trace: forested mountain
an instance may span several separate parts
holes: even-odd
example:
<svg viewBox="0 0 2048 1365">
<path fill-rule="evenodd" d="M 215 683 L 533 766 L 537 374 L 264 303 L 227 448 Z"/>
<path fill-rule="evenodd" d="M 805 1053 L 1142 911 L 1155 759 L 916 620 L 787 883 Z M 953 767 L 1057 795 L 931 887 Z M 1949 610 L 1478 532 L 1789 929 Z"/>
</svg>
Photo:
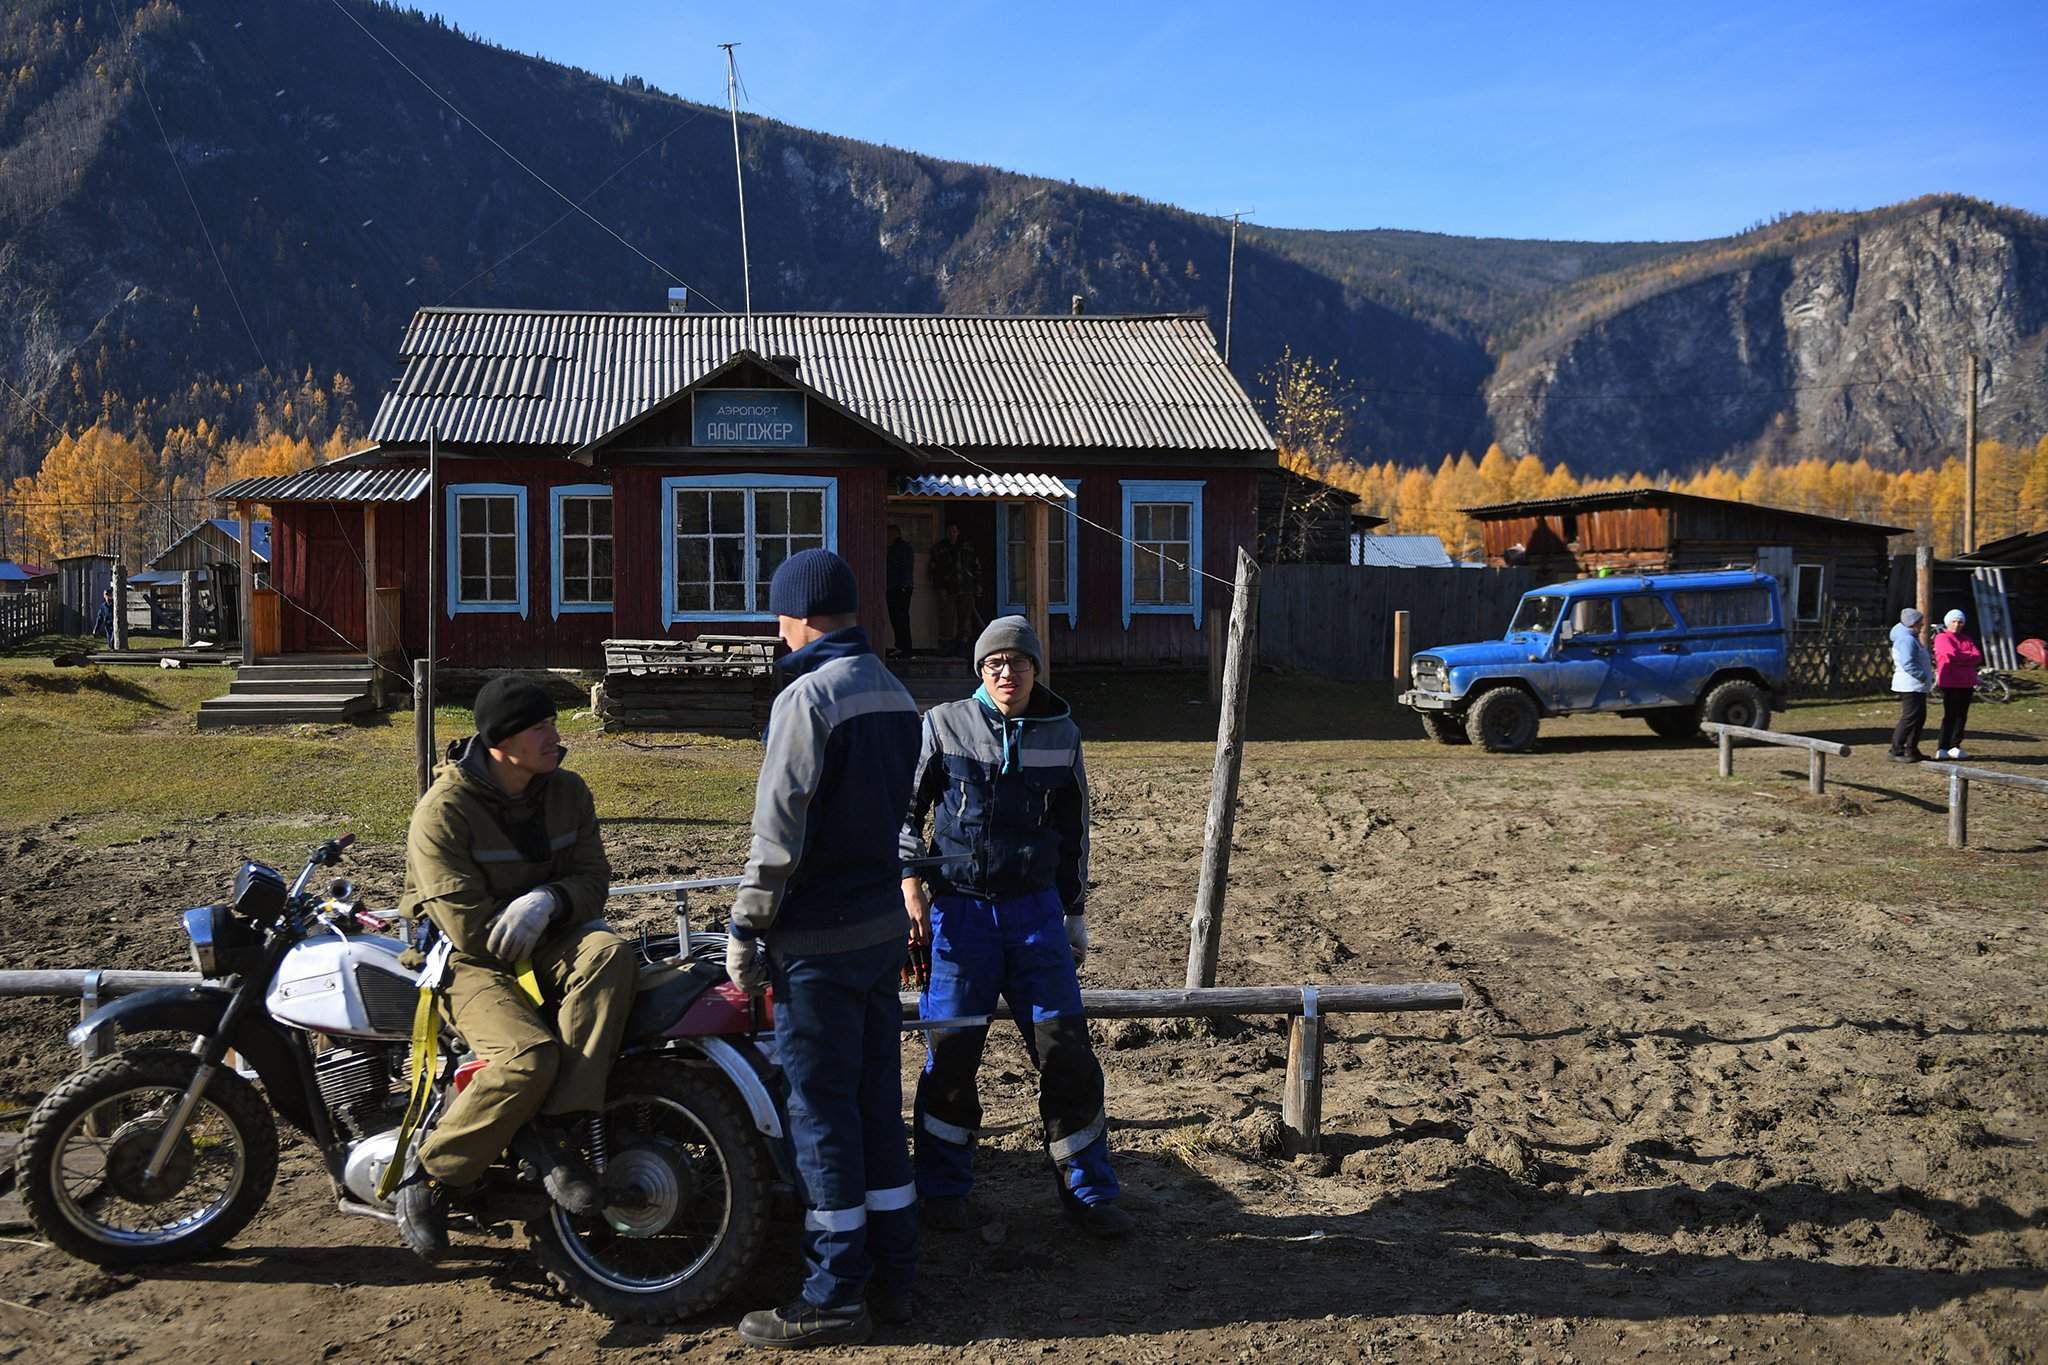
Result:
<svg viewBox="0 0 2048 1365">
<path fill-rule="evenodd" d="M 0 15 L 0 442 L 0 477 L 36 469 L 58 436 L 100 423 L 156 455 L 164 482 L 190 481 L 223 439 L 281 430 L 317 445 L 361 427 L 391 372 L 403 322 L 420 305 L 661 309 L 668 285 L 687 281 L 697 307 L 738 308 L 742 290 L 729 135 L 723 112 L 483 44 L 418 13 L 352 0 L 12 0 Z M 1599 244 L 1466 239 L 1403 231 L 1313 232 L 1247 227 L 1240 240 L 1232 364 L 1248 386 L 1286 350 L 1334 363 L 1357 389 L 1349 442 L 1359 458 L 1423 461 L 1500 441 L 1585 472 L 1696 465 L 1766 445 L 1915 463 L 1937 460 L 1960 436 L 1955 370 L 1971 344 L 1990 359 L 1985 434 L 2031 443 L 2045 426 L 2048 253 L 2041 221 L 1964 200 L 1926 200 L 1871 214 L 1800 217 L 1719 242 Z M 742 116 L 756 308 L 1063 313 L 1078 293 L 1092 312 L 1209 311 L 1221 335 L 1229 223 L 1101 190 L 920 156 Z"/>
</svg>

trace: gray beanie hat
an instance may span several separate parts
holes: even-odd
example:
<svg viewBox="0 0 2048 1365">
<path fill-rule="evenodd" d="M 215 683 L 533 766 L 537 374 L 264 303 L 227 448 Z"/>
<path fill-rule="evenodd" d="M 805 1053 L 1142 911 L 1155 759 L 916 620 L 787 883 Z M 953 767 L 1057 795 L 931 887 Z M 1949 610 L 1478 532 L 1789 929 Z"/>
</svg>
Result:
<svg viewBox="0 0 2048 1365">
<path fill-rule="evenodd" d="M 1900 623 L 1908 627 L 1918 627 L 1924 619 L 1923 615 L 1917 608 L 1907 607 L 1902 610 L 1900 616 Z"/>
<path fill-rule="evenodd" d="M 1943 618 L 1945 624 L 1950 622 L 1965 623 L 1967 618 L 1964 612 L 1959 609 L 1950 609 Z"/>
<path fill-rule="evenodd" d="M 982 630 L 975 643 L 972 658 L 972 670 L 979 676 L 982 661 L 992 654 L 1007 650 L 1014 650 L 1030 656 L 1036 672 L 1043 672 L 1043 654 L 1041 641 L 1024 615 L 1009 615 L 994 619 Z"/>
</svg>

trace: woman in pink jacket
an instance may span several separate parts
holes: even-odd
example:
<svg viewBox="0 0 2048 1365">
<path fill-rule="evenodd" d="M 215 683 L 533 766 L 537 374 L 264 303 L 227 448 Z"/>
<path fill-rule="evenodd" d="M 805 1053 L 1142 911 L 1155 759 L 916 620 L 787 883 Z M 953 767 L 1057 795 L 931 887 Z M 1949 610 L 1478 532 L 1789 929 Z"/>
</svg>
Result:
<svg viewBox="0 0 2048 1365">
<path fill-rule="evenodd" d="M 1936 758 L 1958 760 L 1968 757 L 1960 746 L 1982 658 L 1977 644 L 1962 632 L 1966 617 L 1961 610 L 1950 610 L 1944 617 L 1943 628 L 1934 641 L 1935 680 L 1943 700 L 1943 718 L 1937 743 Z"/>
</svg>

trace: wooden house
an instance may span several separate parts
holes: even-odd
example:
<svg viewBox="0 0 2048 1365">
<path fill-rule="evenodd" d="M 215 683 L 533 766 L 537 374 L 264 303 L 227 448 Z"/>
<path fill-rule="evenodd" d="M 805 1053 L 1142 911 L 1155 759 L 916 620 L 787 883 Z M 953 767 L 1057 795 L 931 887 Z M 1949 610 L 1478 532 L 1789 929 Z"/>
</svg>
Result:
<svg viewBox="0 0 2048 1365">
<path fill-rule="evenodd" d="M 47 590 L 55 585 L 57 578 L 56 571 L 31 563 L 20 563 L 12 560 L 0 559 L 0 595 Z"/>
<path fill-rule="evenodd" d="M 1584 576 L 1606 569 L 1645 572 L 1755 566 L 1779 579 L 1788 622 L 1796 628 L 1886 626 L 1890 536 L 1907 534 L 1905 529 L 1659 489 L 1628 489 L 1462 509 L 1480 524 L 1487 561 L 1494 566 L 1524 565 L 1556 580 Z"/>
<path fill-rule="evenodd" d="M 422 309 L 400 342 L 401 371 L 376 413 L 368 450 L 296 475 L 245 480 L 212 492 L 238 509 L 271 508 L 279 651 L 424 652 L 430 611 L 440 657 L 459 666 L 598 666 L 604 640 L 774 633 L 766 592 L 774 567 L 791 552 L 823 545 L 847 557 L 861 582 L 861 617 L 878 646 L 888 642 L 883 563 L 892 527 L 917 547 L 916 641 L 931 641 L 925 552 L 955 525 L 979 555 L 981 617 L 1020 609 L 1033 556 L 1044 565 L 1048 654 L 1066 663 L 1192 663 L 1206 658 L 1205 613 L 1227 604 L 1237 548 L 1255 543 L 1257 477 L 1275 466 L 1275 444 L 1199 316 L 970 317 L 796 313 L 728 316 Z"/>
</svg>

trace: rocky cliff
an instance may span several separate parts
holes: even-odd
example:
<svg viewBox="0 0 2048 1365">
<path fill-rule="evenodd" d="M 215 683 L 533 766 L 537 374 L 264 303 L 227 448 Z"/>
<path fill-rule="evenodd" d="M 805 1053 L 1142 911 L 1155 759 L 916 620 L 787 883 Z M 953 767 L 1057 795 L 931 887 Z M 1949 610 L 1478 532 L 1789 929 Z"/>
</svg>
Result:
<svg viewBox="0 0 2048 1365">
<path fill-rule="evenodd" d="M 1984 437 L 2032 443 L 2048 428 L 2048 230 L 2041 221 L 1965 200 L 1928 200 L 1832 225 L 1810 242 L 1780 241 L 1677 257 L 1657 268 L 1670 282 L 1647 281 L 1620 299 L 1507 354 L 1488 387 L 1488 407 L 1503 447 L 1566 459 L 1580 472 L 1689 468 L 1749 449 L 1830 457 L 1865 455 L 1882 464 L 1919 466 L 1961 449 L 1968 353 L 1980 354 L 1979 429 Z"/>
</svg>

